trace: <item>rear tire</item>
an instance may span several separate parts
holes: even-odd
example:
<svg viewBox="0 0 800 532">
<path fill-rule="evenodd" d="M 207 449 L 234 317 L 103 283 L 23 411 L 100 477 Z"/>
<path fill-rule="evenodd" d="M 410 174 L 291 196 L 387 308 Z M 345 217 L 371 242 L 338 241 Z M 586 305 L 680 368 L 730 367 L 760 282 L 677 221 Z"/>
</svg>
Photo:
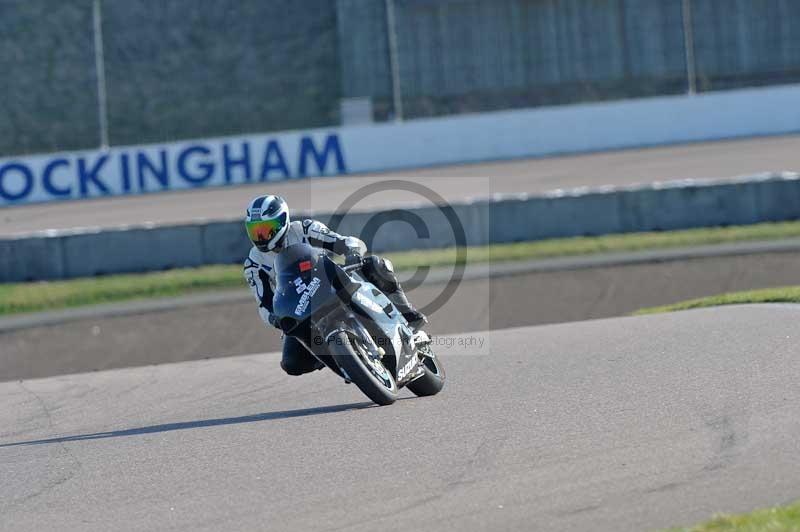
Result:
<svg viewBox="0 0 800 532">
<path fill-rule="evenodd" d="M 430 351 L 430 347 L 426 347 L 431 356 L 421 356 L 422 364 L 424 371 L 423 375 L 405 386 L 416 395 L 422 397 L 436 395 L 441 391 L 444 385 L 446 377 L 445 370 L 439 359 Z"/>
<path fill-rule="evenodd" d="M 364 359 L 369 356 L 368 346 L 362 345 L 363 341 L 357 338 L 349 336 L 344 332 L 339 332 L 330 348 L 333 357 L 337 364 L 347 375 L 352 382 L 368 397 L 377 404 L 383 406 L 389 405 L 395 402 L 397 398 L 398 390 L 394 376 L 381 364 L 379 369 Z"/>
</svg>

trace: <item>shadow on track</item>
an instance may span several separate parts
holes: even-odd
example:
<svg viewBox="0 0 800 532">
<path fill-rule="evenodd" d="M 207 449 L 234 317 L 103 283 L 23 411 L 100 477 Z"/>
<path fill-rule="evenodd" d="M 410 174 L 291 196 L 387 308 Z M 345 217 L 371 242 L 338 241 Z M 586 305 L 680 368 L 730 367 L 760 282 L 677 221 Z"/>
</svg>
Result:
<svg viewBox="0 0 800 532">
<path fill-rule="evenodd" d="M 48 444 L 101 439 L 147 434 L 208 427 L 302 417 L 341 412 L 349 410 L 357 410 L 375 407 L 372 402 L 361 402 L 338 405 L 263 413 L 253 415 L 229 418 L 223 418 L 171 423 L 114 431 L 69 436 L 12 443 L 0 444 L 0 448 L 18 446 Z"/>
</svg>

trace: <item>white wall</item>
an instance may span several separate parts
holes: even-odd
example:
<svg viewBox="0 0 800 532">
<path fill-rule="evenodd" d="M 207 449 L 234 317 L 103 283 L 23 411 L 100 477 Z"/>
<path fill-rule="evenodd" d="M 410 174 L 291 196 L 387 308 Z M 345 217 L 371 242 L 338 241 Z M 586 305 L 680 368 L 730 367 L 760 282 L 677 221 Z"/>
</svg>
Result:
<svg viewBox="0 0 800 532">
<path fill-rule="evenodd" d="M 800 84 L 783 87 L 712 93 L 693 96 L 679 96 L 468 115 L 344 130 L 342 136 L 345 145 L 359 148 L 350 152 L 349 160 L 361 170 L 370 170 L 566 153 L 570 153 L 749 136 L 776 134 L 800 131 Z"/>
<path fill-rule="evenodd" d="M 499 159 L 567 153 L 794 132 L 800 131 L 800 85 L 689 95 L 458 116 L 387 124 L 199 140 L 148 146 L 114 148 L 105 152 L 90 151 L 0 159 L 0 206 L 36 202 L 216 186 L 234 185 L 250 181 L 279 180 Z"/>
</svg>

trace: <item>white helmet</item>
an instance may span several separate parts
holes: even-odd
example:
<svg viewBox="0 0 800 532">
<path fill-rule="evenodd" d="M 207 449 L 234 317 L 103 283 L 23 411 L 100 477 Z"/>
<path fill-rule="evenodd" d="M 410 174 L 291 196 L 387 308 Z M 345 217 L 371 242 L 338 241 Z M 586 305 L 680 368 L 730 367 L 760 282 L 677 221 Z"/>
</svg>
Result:
<svg viewBox="0 0 800 532">
<path fill-rule="evenodd" d="M 273 251 L 280 246 L 290 224 L 288 206 L 285 200 L 279 196 L 265 195 L 254 198 L 248 207 L 245 222 L 247 233 L 251 241 L 260 251 L 265 252 Z"/>
</svg>

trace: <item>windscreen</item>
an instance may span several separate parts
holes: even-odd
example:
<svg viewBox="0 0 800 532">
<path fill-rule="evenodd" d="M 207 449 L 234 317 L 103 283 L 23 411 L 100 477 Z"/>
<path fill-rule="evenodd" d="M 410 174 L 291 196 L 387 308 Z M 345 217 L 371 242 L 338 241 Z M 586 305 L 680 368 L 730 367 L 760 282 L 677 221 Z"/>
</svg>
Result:
<svg viewBox="0 0 800 532">
<path fill-rule="evenodd" d="M 303 279 L 312 276 L 321 258 L 321 252 L 317 249 L 307 244 L 296 244 L 283 249 L 277 256 L 274 265 L 276 272 L 277 289 L 282 292 L 289 286 L 293 284 L 297 278 Z"/>
</svg>

